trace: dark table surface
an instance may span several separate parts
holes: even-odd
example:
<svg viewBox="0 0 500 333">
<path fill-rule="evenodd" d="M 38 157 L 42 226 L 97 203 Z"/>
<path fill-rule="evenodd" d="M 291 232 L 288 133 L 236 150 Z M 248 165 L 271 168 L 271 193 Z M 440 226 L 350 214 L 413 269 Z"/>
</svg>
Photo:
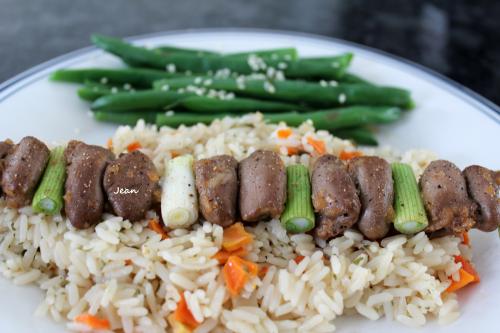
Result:
<svg viewBox="0 0 500 333">
<path fill-rule="evenodd" d="M 500 0 L 443 0 L 439 1 L 411 0 L 400 1 L 392 0 L 296 0 L 277 0 L 273 1 L 257 0 L 208 0 L 204 1 L 184 0 L 41 0 L 37 1 L 21 0 L 0 0 L 0 82 L 32 66 L 69 51 L 89 45 L 89 35 L 94 32 L 119 36 L 126 36 L 177 29 L 216 27 L 251 27 L 299 31 L 341 38 L 384 50 L 427 66 L 459 82 L 500 105 Z"/>
</svg>

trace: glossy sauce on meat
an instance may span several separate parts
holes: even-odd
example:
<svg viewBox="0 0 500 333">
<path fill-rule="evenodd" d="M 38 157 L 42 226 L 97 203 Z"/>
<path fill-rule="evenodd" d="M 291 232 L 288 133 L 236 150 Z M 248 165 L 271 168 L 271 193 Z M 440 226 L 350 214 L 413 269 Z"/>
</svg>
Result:
<svg viewBox="0 0 500 333">
<path fill-rule="evenodd" d="M 285 166 L 279 155 L 275 152 L 259 150 L 240 162 L 239 167 L 240 190 L 239 193 L 241 218 L 245 221 L 254 222 L 270 218 L 278 218 L 283 212 L 286 199 L 286 175 Z"/>
<path fill-rule="evenodd" d="M 456 234 L 464 232 L 468 230 L 474 226 L 474 212 L 476 208 L 476 204 L 469 199 L 465 180 L 461 172 L 453 163 L 443 160 L 438 160 L 430 163 L 420 178 L 420 186 L 425 208 L 429 219 L 429 225 L 426 232 L 433 232 L 442 229 L 446 229 Z"/>
<path fill-rule="evenodd" d="M 14 208 L 19 208 L 30 204 L 37 186 L 42 176 L 50 155 L 50 151 L 44 143 L 33 137 L 28 136 L 22 139 L 13 149 L 4 161 L 4 168 L 1 181 L 2 190 L 6 196 L 6 202 L 9 207 Z"/>
<path fill-rule="evenodd" d="M 467 182 L 467 187 L 471 198 L 478 204 L 478 208 L 476 216 L 476 228 L 487 232 L 494 231 L 500 224 L 500 204 L 499 189 L 500 185 L 495 181 L 495 172 L 486 168 L 477 165 L 473 165 L 466 168 L 463 173 Z"/>
<path fill-rule="evenodd" d="M 98 223 L 101 219 L 103 212 L 105 200 L 102 186 L 103 176 L 106 166 L 113 158 L 113 154 L 108 150 L 100 146 L 88 145 L 82 142 L 76 141 L 71 141 L 68 145 L 65 153 L 67 164 L 67 177 L 65 185 L 65 212 L 74 227 L 81 229 L 89 227 Z"/>
<path fill-rule="evenodd" d="M 119 158 L 109 163 L 105 170 L 103 184 L 108 199 L 116 215 L 132 221 L 137 221 L 143 219 L 153 203 L 154 198 L 159 196 L 158 192 L 159 190 L 159 176 L 154 165 L 148 156 L 139 151 L 135 151 L 127 154 L 122 154 Z"/>
<path fill-rule="evenodd" d="M 359 216 L 361 204 L 357 194 L 356 187 L 345 166 L 338 158 L 332 155 L 323 155 L 314 163 L 311 180 L 312 188 L 312 200 L 315 211 L 320 214 L 319 222 L 315 230 L 316 236 L 322 239 L 327 239 L 338 235 L 355 224 Z"/>
<path fill-rule="evenodd" d="M 238 184 L 237 170 L 238 162 L 233 157 L 226 155 L 222 155 L 196 161 L 194 165 L 196 187 L 198 192 L 200 209 L 204 218 L 208 221 L 225 227 L 235 222 L 237 210 Z"/>
<path fill-rule="evenodd" d="M 361 214 L 358 223 L 358 228 L 366 238 L 372 240 L 381 239 L 389 232 L 390 226 L 394 216 L 393 203 L 394 194 L 393 185 L 392 172 L 390 164 L 383 159 L 375 156 L 362 156 L 349 160 L 348 169 L 359 191 L 361 203 Z"/>
</svg>

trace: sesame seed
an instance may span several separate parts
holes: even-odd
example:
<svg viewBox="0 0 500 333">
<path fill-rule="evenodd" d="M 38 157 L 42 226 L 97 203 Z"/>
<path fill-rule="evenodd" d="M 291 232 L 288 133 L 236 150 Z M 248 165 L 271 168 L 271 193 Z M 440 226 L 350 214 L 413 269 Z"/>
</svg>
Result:
<svg viewBox="0 0 500 333">
<path fill-rule="evenodd" d="M 168 91 L 170 88 L 168 84 L 165 84 L 161 86 L 161 90 L 164 91 Z"/>
<path fill-rule="evenodd" d="M 130 90 L 131 89 L 131 85 L 129 83 L 125 83 L 123 86 L 124 89 L 126 90 Z"/>
<path fill-rule="evenodd" d="M 166 68 L 169 73 L 174 73 L 176 72 L 176 68 L 175 64 L 167 64 Z"/>
<path fill-rule="evenodd" d="M 212 84 L 214 82 L 210 79 L 208 79 L 204 81 L 203 84 L 203 85 L 208 86 Z"/>
<path fill-rule="evenodd" d="M 283 72 L 284 71 L 276 71 L 275 78 L 276 80 L 281 81 L 285 80 L 285 76 Z"/>
<path fill-rule="evenodd" d="M 281 69 L 286 69 L 288 65 L 284 62 L 279 62 L 278 64 L 278 68 Z"/>
<path fill-rule="evenodd" d="M 334 62 L 332 62 L 331 66 L 334 68 L 339 68 L 340 66 L 340 64 L 336 61 Z"/>
<path fill-rule="evenodd" d="M 165 116 L 166 116 L 170 117 L 174 115 L 176 113 L 172 110 L 169 110 L 165 112 Z"/>
<path fill-rule="evenodd" d="M 100 81 L 100 83 L 105 84 L 109 83 L 108 82 L 108 78 L 106 77 L 102 77 Z"/>
<path fill-rule="evenodd" d="M 272 94 L 276 92 L 276 90 L 274 86 L 268 81 L 265 81 L 264 84 L 264 89 L 268 92 Z"/>
<path fill-rule="evenodd" d="M 340 104 L 344 104 L 346 101 L 346 95 L 343 93 L 341 93 L 340 95 L 339 93 L 338 100 Z"/>
<path fill-rule="evenodd" d="M 328 83 L 328 82 L 324 80 L 320 80 L 319 83 L 322 87 L 327 87 Z"/>
<path fill-rule="evenodd" d="M 330 80 L 332 81 L 329 81 L 329 85 L 332 86 L 338 86 L 338 82 L 334 80 Z"/>
<path fill-rule="evenodd" d="M 202 82 L 202 78 L 201 77 L 197 77 L 194 79 L 194 83 L 197 84 L 201 84 Z"/>
<path fill-rule="evenodd" d="M 116 87 L 112 87 L 111 89 L 111 93 L 114 94 L 118 92 L 118 88 Z"/>
</svg>

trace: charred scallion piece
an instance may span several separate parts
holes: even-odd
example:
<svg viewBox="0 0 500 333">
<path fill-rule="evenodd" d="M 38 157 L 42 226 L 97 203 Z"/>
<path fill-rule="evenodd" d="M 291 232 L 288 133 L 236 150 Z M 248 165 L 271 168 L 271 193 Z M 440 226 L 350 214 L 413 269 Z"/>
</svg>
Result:
<svg viewBox="0 0 500 333">
<path fill-rule="evenodd" d="M 64 185 L 66 177 L 66 162 L 64 156 L 65 147 L 60 146 L 53 149 L 50 154 L 50 158 L 41 181 L 34 195 L 32 206 L 34 211 L 38 213 L 44 213 L 48 215 L 58 214 L 61 210 L 63 206 L 63 197 Z"/>
<path fill-rule="evenodd" d="M 314 213 L 311 198 L 311 185 L 309 179 L 309 170 L 303 165 L 291 165 L 286 168 L 287 176 L 287 200 L 285 210 L 280 219 L 282 224 L 286 230 L 292 233 L 301 233 L 309 231 L 313 229 L 315 224 Z"/>
<path fill-rule="evenodd" d="M 404 234 L 415 234 L 425 229 L 428 225 L 428 221 L 415 176 L 412 169 L 409 165 L 402 163 L 392 163 L 392 171 L 394 183 L 394 190 L 395 214 L 394 225 L 396 230 Z"/>
<path fill-rule="evenodd" d="M 198 204 L 193 167 L 193 156 L 189 155 L 182 155 L 168 161 L 166 166 L 165 175 L 162 188 L 161 207 L 161 212 L 164 224 L 169 228 L 181 228 L 191 226 L 198 218 Z"/>
</svg>

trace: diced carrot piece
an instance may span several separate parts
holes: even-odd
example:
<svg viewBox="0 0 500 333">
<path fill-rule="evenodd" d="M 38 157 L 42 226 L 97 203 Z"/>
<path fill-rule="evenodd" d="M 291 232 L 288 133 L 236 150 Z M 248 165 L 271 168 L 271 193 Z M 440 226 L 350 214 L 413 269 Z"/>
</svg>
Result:
<svg viewBox="0 0 500 333">
<path fill-rule="evenodd" d="M 174 313 L 174 319 L 178 321 L 192 329 L 195 329 L 199 324 L 195 319 L 188 307 L 183 293 L 180 294 L 181 298 L 180 300 L 177 304 L 177 307 Z"/>
<path fill-rule="evenodd" d="M 468 232 L 463 232 L 462 235 L 462 243 L 465 245 L 470 246 L 470 240 Z"/>
<path fill-rule="evenodd" d="M 258 275 L 261 279 L 265 277 L 265 276 L 269 270 L 269 266 L 262 266 L 259 270 L 259 271 Z"/>
<path fill-rule="evenodd" d="M 244 248 L 239 248 L 234 251 L 231 251 L 221 250 L 215 254 L 213 258 L 218 260 L 221 265 L 222 263 L 222 265 L 226 263 L 228 258 L 232 255 L 234 255 L 242 258 L 248 254 L 248 251 Z"/>
<path fill-rule="evenodd" d="M 473 282 L 474 282 L 475 278 L 472 274 L 468 273 L 465 269 L 461 268 L 459 272 L 460 277 L 458 281 L 451 280 L 451 284 L 450 285 L 446 290 L 446 292 L 454 292 L 465 287 L 467 285 Z"/>
<path fill-rule="evenodd" d="M 282 128 L 277 131 L 277 137 L 280 139 L 285 139 L 289 137 L 293 133 L 291 129 L 289 128 Z"/>
<path fill-rule="evenodd" d="M 298 256 L 297 256 L 294 260 L 296 264 L 299 264 L 305 257 L 301 255 L 300 255 Z"/>
<path fill-rule="evenodd" d="M 325 154 L 326 153 L 326 149 L 324 141 L 320 140 L 317 140 L 311 137 L 307 137 L 307 143 L 312 146 L 317 153 L 321 155 Z"/>
<path fill-rule="evenodd" d="M 110 329 L 110 324 L 108 320 L 91 315 L 87 313 L 83 314 L 81 314 L 77 316 L 74 320 L 76 323 L 80 323 L 86 325 L 91 328 L 97 330 L 106 330 Z"/>
<path fill-rule="evenodd" d="M 106 145 L 108 149 L 112 149 L 113 147 L 113 142 L 111 138 L 110 137 L 107 141 Z"/>
<path fill-rule="evenodd" d="M 135 141 L 133 142 L 128 145 L 127 146 L 127 150 L 128 152 L 132 152 L 134 151 L 142 148 L 142 146 L 139 141 Z"/>
<path fill-rule="evenodd" d="M 288 156 L 297 155 L 299 154 L 299 149 L 296 147 L 287 147 L 287 152 Z"/>
<path fill-rule="evenodd" d="M 131 259 L 125 259 L 125 265 L 130 266 L 128 265 L 132 265 L 132 263 L 133 263 Z"/>
<path fill-rule="evenodd" d="M 161 235 L 161 239 L 163 240 L 168 238 L 168 234 L 161 225 L 158 220 L 154 219 L 150 219 L 148 225 L 150 229 Z"/>
<path fill-rule="evenodd" d="M 474 281 L 472 282 L 480 282 L 480 277 L 479 275 L 470 262 L 461 256 L 458 255 L 454 257 L 456 263 L 460 262 L 462 264 L 462 268 L 468 273 L 472 275 L 474 277 Z"/>
<path fill-rule="evenodd" d="M 172 150 L 171 153 L 171 157 L 173 158 L 177 157 L 181 155 L 181 153 L 175 150 Z"/>
<path fill-rule="evenodd" d="M 364 154 L 360 151 L 348 151 L 342 150 L 339 155 L 339 158 L 344 161 L 349 160 L 356 157 L 362 156 Z"/>
<path fill-rule="evenodd" d="M 167 322 L 169 323 L 172 333 L 191 333 L 194 331 L 186 325 L 176 320 L 175 317 L 174 313 L 171 313 L 171 314 L 167 316 Z"/>
<path fill-rule="evenodd" d="M 228 290 L 232 296 L 236 296 L 240 294 L 241 290 L 242 290 L 249 279 L 257 275 L 259 271 L 258 267 L 255 263 L 242 259 L 237 256 L 230 256 L 224 266 L 223 271 L 223 276 Z"/>
<path fill-rule="evenodd" d="M 238 222 L 229 227 L 225 229 L 223 235 L 222 248 L 227 251 L 231 252 L 243 247 L 251 243 L 253 239 L 253 237 L 250 233 L 246 232 L 242 223 Z"/>
</svg>

